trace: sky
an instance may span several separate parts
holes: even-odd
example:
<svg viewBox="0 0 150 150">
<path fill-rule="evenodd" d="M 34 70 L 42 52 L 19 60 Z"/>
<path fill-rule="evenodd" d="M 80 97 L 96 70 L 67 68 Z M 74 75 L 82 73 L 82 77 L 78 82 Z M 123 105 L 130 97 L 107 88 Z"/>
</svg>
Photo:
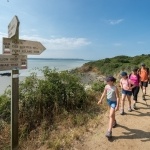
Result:
<svg viewBox="0 0 150 150">
<path fill-rule="evenodd" d="M 150 0 L 0 0 L 0 54 L 2 54 L 2 37 L 8 37 L 8 25 L 12 19 L 16 15 L 20 21 L 19 32 L 19 39 L 38 41 L 42 43 L 46 48 L 44 52 L 39 55 L 30 55 L 27 57 L 38 58 L 79 58 L 87 60 L 97 60 L 121 55 L 134 56 L 144 54 L 150 54 Z"/>
</svg>

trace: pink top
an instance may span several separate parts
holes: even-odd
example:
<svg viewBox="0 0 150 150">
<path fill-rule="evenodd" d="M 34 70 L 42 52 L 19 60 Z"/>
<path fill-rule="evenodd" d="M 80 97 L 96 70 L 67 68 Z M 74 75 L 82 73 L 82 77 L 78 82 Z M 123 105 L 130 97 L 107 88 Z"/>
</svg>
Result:
<svg viewBox="0 0 150 150">
<path fill-rule="evenodd" d="M 133 85 L 138 86 L 139 86 L 139 80 L 137 75 L 131 74 L 130 79 L 132 81 Z"/>
<path fill-rule="evenodd" d="M 130 91 L 132 90 L 128 88 L 130 88 L 132 83 L 130 79 L 126 78 L 128 79 L 123 79 L 123 77 L 120 81 L 120 83 L 122 86 L 124 90 Z"/>
</svg>

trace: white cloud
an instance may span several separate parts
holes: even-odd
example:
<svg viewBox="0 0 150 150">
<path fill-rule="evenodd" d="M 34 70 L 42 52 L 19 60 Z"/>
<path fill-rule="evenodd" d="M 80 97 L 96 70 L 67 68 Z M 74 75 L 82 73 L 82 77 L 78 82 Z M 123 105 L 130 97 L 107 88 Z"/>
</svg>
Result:
<svg viewBox="0 0 150 150">
<path fill-rule="evenodd" d="M 137 44 L 144 44 L 146 42 L 140 41 L 138 41 Z"/>
<path fill-rule="evenodd" d="M 56 50 L 60 51 L 67 50 L 78 49 L 85 46 L 90 45 L 88 44 L 92 43 L 85 38 L 71 38 L 63 37 L 59 38 L 53 37 L 48 39 L 39 37 L 38 35 L 28 36 L 30 35 L 22 35 L 24 36 L 20 36 L 20 39 L 28 40 L 37 41 L 41 42 L 44 46 L 46 49 L 47 50 Z M 2 53 L 2 37 L 7 37 L 7 34 L 0 32 L 0 53 Z"/>
<path fill-rule="evenodd" d="M 36 35 L 35 35 L 31 37 L 30 37 L 26 35 L 19 37 L 22 39 L 37 41 L 41 42 L 46 48 L 48 50 L 69 50 L 79 48 L 83 46 L 86 46 L 90 44 L 90 42 L 85 38 L 68 38 L 64 37 L 58 38 L 52 38 L 48 39 L 42 38 Z"/>
<path fill-rule="evenodd" d="M 0 32 L 0 38 L 5 37 L 7 37 L 8 34 Z"/>
<path fill-rule="evenodd" d="M 122 44 L 120 43 L 113 43 L 113 45 L 117 47 L 122 46 Z"/>
<path fill-rule="evenodd" d="M 110 25 L 114 25 L 119 24 L 125 20 L 123 19 L 120 19 L 116 20 L 107 20 L 107 21 Z"/>
</svg>

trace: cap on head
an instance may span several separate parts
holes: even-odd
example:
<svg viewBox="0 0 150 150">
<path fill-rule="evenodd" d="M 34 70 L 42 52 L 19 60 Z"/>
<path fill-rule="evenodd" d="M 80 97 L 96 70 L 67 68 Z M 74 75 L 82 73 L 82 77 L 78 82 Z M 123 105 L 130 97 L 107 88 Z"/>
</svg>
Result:
<svg viewBox="0 0 150 150">
<path fill-rule="evenodd" d="M 127 76 L 127 73 L 126 72 L 122 72 L 121 75 L 122 76 Z"/>
<path fill-rule="evenodd" d="M 141 63 L 141 66 L 145 66 L 145 64 L 143 63 Z"/>
<path fill-rule="evenodd" d="M 111 81 L 115 82 L 116 80 L 117 79 L 112 76 L 108 76 L 106 79 L 107 82 Z"/>
</svg>

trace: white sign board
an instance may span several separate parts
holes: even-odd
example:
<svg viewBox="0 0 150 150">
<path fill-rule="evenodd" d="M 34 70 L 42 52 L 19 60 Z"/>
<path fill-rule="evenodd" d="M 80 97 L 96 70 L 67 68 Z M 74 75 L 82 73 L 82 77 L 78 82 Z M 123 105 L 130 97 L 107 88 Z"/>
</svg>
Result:
<svg viewBox="0 0 150 150">
<path fill-rule="evenodd" d="M 7 38 L 3 38 L 3 54 L 14 54 L 29 55 L 38 55 L 42 53 L 45 49 L 45 48 L 40 42 L 34 41 L 22 40 L 18 40 L 18 43 L 15 43 L 11 40 L 13 39 Z"/>
<path fill-rule="evenodd" d="M 11 70 L 16 68 L 19 69 L 27 69 L 27 56 L 25 55 L 6 55 L 0 54 L 0 71 L 7 70 Z"/>
<path fill-rule="evenodd" d="M 17 32 L 19 27 L 19 21 L 17 16 L 14 16 L 11 22 L 9 23 L 8 28 L 8 37 L 10 38 L 14 36 L 14 34 L 15 36 Z"/>
</svg>

